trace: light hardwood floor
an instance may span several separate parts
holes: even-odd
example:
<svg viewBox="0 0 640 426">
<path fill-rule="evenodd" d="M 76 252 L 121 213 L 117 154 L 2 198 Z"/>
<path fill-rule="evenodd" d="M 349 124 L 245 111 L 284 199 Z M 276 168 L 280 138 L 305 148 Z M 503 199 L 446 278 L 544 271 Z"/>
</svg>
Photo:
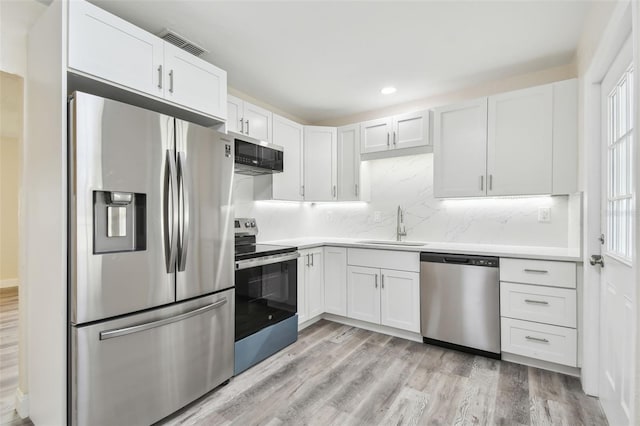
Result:
<svg viewBox="0 0 640 426">
<path fill-rule="evenodd" d="M 18 287 L 12 287 L 10 288 L 0 289 L 0 425 L 9 425 L 13 426 L 24 425 L 31 425 L 32 423 L 27 420 L 21 420 L 14 409 L 15 395 L 18 383 Z"/>
<path fill-rule="evenodd" d="M 296 343 L 231 380 L 229 384 L 215 390 L 180 412 L 164 421 L 164 425 L 216 425 L 221 424 L 260 425 L 375 425 L 425 424 L 442 425 L 561 425 L 607 425 L 606 420 L 597 400 L 584 394 L 577 378 L 528 367 L 413 342 L 323 320 L 302 331 Z"/>
</svg>

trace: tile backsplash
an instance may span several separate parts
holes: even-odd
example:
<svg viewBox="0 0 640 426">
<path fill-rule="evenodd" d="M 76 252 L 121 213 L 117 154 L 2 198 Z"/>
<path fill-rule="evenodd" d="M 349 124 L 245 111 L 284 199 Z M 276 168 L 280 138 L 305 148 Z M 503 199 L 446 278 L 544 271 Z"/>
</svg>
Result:
<svg viewBox="0 0 640 426">
<path fill-rule="evenodd" d="M 574 224 L 580 220 L 576 209 L 570 208 L 570 196 L 466 199 L 434 199 L 433 194 L 433 153 L 366 161 L 370 179 L 370 202 L 324 203 L 265 201 L 253 201 L 253 178 L 235 174 L 234 190 L 235 217 L 256 217 L 260 231 L 258 241 L 304 237 L 334 237 L 376 239 L 396 239 L 396 212 L 399 204 L 405 212 L 406 240 L 441 242 L 494 244 L 557 247 L 573 247 L 578 245 Z M 551 221 L 543 223 L 538 222 L 538 207 L 551 207 Z"/>
</svg>

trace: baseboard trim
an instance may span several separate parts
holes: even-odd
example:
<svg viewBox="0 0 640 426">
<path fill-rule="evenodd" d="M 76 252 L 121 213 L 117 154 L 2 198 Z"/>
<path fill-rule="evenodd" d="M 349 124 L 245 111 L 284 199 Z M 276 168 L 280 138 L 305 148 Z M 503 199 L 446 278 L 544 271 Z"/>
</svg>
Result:
<svg viewBox="0 0 640 426">
<path fill-rule="evenodd" d="M 29 399 L 28 394 L 23 393 L 19 387 L 15 394 L 15 408 L 20 418 L 24 419 L 29 416 Z"/>
<path fill-rule="evenodd" d="M 0 288 L 6 288 L 17 287 L 19 283 L 18 279 L 6 279 L 4 280 L 0 280 Z"/>
<path fill-rule="evenodd" d="M 306 328 L 322 319 L 322 316 L 320 315 L 299 324 L 298 329 L 298 331 L 300 331 Z"/>
<path fill-rule="evenodd" d="M 503 352 L 502 355 L 502 360 L 515 363 L 560 373 L 580 378 L 580 368 L 568 366 L 551 362 L 531 358 L 519 355 Z"/>
<path fill-rule="evenodd" d="M 334 314 L 324 313 L 321 318 L 331 321 L 380 333 L 413 341 L 422 343 L 422 337 L 419 333 L 415 333 L 386 326 L 366 322 L 337 315 Z"/>
</svg>

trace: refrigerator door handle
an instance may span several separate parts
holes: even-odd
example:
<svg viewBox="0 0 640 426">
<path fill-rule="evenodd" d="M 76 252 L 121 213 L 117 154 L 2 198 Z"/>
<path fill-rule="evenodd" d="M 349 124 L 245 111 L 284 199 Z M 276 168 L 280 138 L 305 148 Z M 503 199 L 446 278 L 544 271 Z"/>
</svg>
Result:
<svg viewBox="0 0 640 426">
<path fill-rule="evenodd" d="M 178 178 L 180 187 L 180 197 L 179 202 L 182 225 L 182 229 L 180 233 L 180 239 L 178 265 L 178 271 L 185 271 L 188 252 L 189 236 L 190 212 L 190 186 L 189 175 L 186 169 L 186 154 L 183 152 L 178 152 Z"/>
<path fill-rule="evenodd" d="M 163 215 L 165 255 L 167 273 L 174 273 L 177 253 L 177 238 L 179 221 L 177 208 L 178 192 L 176 163 L 175 162 L 175 153 L 171 150 L 166 150 L 166 160 L 164 186 Z"/>
<path fill-rule="evenodd" d="M 222 306 L 228 302 L 226 297 L 215 302 L 179 315 L 163 319 L 137 325 L 123 328 L 105 331 L 99 333 L 99 339 L 104 340 L 123 336 L 143 331 L 181 321 L 194 316 L 201 314 L 205 312 Z"/>
</svg>

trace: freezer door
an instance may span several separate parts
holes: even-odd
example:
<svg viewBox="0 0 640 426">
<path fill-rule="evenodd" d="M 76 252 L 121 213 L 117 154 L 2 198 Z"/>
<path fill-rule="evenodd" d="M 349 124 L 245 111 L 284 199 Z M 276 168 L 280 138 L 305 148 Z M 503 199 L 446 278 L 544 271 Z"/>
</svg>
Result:
<svg viewBox="0 0 640 426">
<path fill-rule="evenodd" d="M 69 197 L 70 209 L 69 246 L 70 316 L 72 323 L 77 324 L 93 321 L 155 307 L 175 301 L 175 275 L 171 267 L 171 257 L 175 257 L 177 246 L 173 233 L 177 234 L 177 206 L 173 203 L 177 194 L 177 183 L 174 144 L 175 119 L 157 113 L 84 93 L 75 92 L 70 103 L 69 144 Z"/>
<path fill-rule="evenodd" d="M 232 289 L 223 292 L 164 308 L 83 327 L 72 327 L 71 418 L 73 425 L 136 425 L 151 424 L 163 418 L 203 395 L 232 376 L 234 365 L 234 294 Z"/>
<path fill-rule="evenodd" d="M 234 283 L 234 231 L 233 224 L 234 214 L 231 194 L 234 160 L 234 145 L 232 139 L 221 133 L 184 121 L 176 120 L 176 145 L 178 161 L 179 215 L 180 219 L 178 260 L 176 290 L 178 301 L 232 287 Z"/>
</svg>

